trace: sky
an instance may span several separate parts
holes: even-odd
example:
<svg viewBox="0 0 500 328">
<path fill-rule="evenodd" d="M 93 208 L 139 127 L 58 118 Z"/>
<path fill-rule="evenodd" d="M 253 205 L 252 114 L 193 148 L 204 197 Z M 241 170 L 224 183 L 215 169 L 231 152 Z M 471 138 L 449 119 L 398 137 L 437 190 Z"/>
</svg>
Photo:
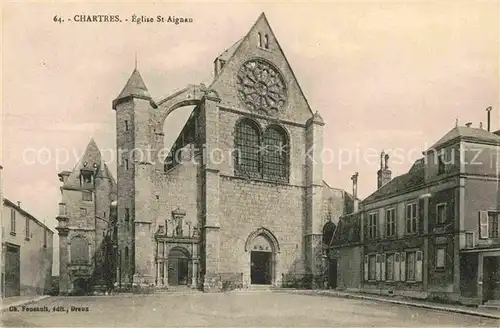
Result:
<svg viewBox="0 0 500 328">
<path fill-rule="evenodd" d="M 246 34 L 261 13 L 265 13 L 313 111 L 319 111 L 326 123 L 324 130 L 324 147 L 329 150 L 325 155 L 324 179 L 332 187 L 352 190 L 351 174 L 359 172 L 358 197 L 363 198 L 375 191 L 378 155 L 382 150 L 395 155 L 389 162 L 393 177 L 405 173 L 424 150 L 455 126 L 470 122 L 476 127 L 486 122 L 486 108 L 492 106 L 492 130 L 499 130 L 499 5 L 495 2 L 371 2 L 341 3 L 159 3 L 70 3 L 16 3 L 3 6 L 2 63 L 2 111 L 0 163 L 3 167 L 3 196 L 15 201 L 54 231 L 60 198 L 58 172 L 73 168 L 92 136 L 102 150 L 116 149 L 115 130 L 115 113 L 111 107 L 112 100 L 118 95 L 134 68 L 136 53 L 138 68 L 153 98 L 159 99 L 190 84 L 211 83 L 213 76 L 213 59 Z M 151 23 L 98 23 L 54 22 L 55 15 L 66 19 L 78 14 L 118 14 L 123 19 L 134 15 L 191 17 L 194 23 L 180 25 Z M 166 144 L 174 139 L 193 108 L 181 108 L 169 116 L 164 125 Z M 58 273 L 57 252 L 53 272 Z M 112 171 L 116 173 L 116 163 L 109 163 Z"/>
</svg>

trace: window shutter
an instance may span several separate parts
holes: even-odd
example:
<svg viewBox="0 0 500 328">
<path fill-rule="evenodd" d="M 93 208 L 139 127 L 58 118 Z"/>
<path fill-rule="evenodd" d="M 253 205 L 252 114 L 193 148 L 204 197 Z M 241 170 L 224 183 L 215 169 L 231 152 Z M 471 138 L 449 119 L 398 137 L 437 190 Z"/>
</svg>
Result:
<svg viewBox="0 0 500 328">
<path fill-rule="evenodd" d="M 415 275 L 415 279 L 417 282 L 421 282 L 422 280 L 422 276 L 423 272 L 422 268 L 423 262 L 423 255 L 422 251 L 417 251 L 416 254 L 416 262 Z"/>
<path fill-rule="evenodd" d="M 381 280 L 384 281 L 386 280 L 386 254 L 382 254 L 381 257 Z"/>
<path fill-rule="evenodd" d="M 401 281 L 405 281 L 406 279 L 406 254 L 405 252 L 401 252 L 400 259 L 400 279 Z"/>
<path fill-rule="evenodd" d="M 394 281 L 399 281 L 400 279 L 400 253 L 395 253 L 394 259 L 395 258 L 393 266 L 394 277 Z"/>
<path fill-rule="evenodd" d="M 368 255 L 365 255 L 364 258 L 364 280 L 367 281 L 368 281 L 369 268 L 368 267 Z"/>
<path fill-rule="evenodd" d="M 381 276 L 380 265 L 381 267 L 380 258 L 380 254 L 377 254 L 376 257 L 376 280 L 379 281 L 380 281 Z"/>
<path fill-rule="evenodd" d="M 480 238 L 483 239 L 487 239 L 488 237 L 489 232 L 488 231 L 489 227 L 488 226 L 488 212 L 486 211 L 479 211 L 479 218 L 480 234 Z"/>
</svg>

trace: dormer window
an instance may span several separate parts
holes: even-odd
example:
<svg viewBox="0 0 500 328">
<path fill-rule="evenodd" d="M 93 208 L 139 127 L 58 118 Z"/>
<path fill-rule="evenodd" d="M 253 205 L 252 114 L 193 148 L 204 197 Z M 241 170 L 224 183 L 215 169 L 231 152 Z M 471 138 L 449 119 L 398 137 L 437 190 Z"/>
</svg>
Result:
<svg viewBox="0 0 500 328">
<path fill-rule="evenodd" d="M 445 173 L 445 169 L 444 156 L 442 153 L 439 157 L 438 155 L 438 175 L 444 174 Z"/>
<path fill-rule="evenodd" d="M 220 70 L 222 70 L 225 64 L 225 61 L 224 60 L 220 60 Z"/>
<path fill-rule="evenodd" d="M 82 185 L 88 185 L 83 187 L 87 187 L 86 188 L 90 187 L 89 185 L 93 183 L 93 176 L 95 168 L 95 165 L 94 167 L 94 171 L 92 168 L 88 167 L 88 163 L 86 161 L 83 165 L 83 167 L 81 170 L 80 180 Z"/>
</svg>

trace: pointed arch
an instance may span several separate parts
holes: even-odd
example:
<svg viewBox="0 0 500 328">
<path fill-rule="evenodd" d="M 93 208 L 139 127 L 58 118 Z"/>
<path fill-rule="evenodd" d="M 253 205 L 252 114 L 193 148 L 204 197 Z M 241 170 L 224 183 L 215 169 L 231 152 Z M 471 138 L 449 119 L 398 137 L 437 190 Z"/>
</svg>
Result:
<svg viewBox="0 0 500 328">
<path fill-rule="evenodd" d="M 280 247 L 277 239 L 271 231 L 266 228 L 263 227 L 256 230 L 250 234 L 246 241 L 245 246 L 245 251 L 247 252 L 252 250 L 250 248 L 252 243 L 256 237 L 261 235 L 266 237 L 270 242 L 273 248 L 273 252 L 280 253 Z"/>
<path fill-rule="evenodd" d="M 323 244 L 328 245 L 332 242 L 336 228 L 336 226 L 333 222 L 329 221 L 324 225 L 322 233 L 322 238 Z"/>
</svg>

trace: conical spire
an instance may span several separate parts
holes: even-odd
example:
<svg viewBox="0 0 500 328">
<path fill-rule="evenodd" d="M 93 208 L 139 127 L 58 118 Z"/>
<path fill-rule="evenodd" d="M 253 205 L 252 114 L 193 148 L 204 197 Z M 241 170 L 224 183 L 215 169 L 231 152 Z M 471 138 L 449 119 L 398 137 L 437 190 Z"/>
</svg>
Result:
<svg viewBox="0 0 500 328">
<path fill-rule="evenodd" d="M 133 97 L 151 100 L 151 97 L 147 88 L 143 80 L 141 75 L 136 66 L 132 73 L 125 86 L 117 98 L 113 102 L 113 110 L 121 99 L 129 97 Z"/>
</svg>

